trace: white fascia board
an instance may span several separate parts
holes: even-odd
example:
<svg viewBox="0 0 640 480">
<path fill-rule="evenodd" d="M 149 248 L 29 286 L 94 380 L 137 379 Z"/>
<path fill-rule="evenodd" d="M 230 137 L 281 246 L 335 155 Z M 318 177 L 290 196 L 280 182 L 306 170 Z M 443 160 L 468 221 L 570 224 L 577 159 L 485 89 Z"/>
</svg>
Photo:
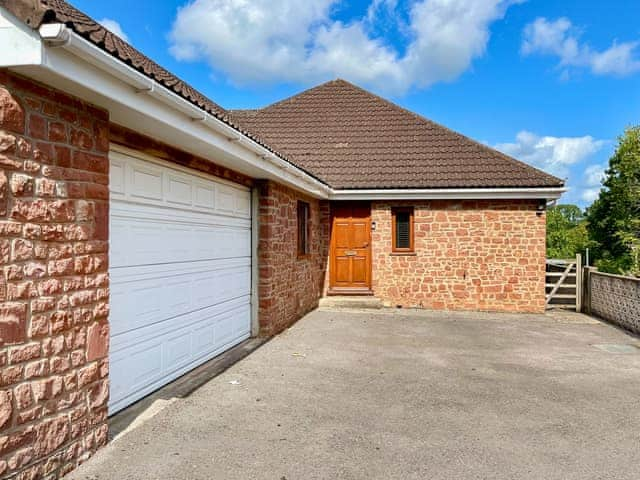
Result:
<svg viewBox="0 0 640 480">
<path fill-rule="evenodd" d="M 445 189 L 375 189 L 333 190 L 330 196 L 330 200 L 442 200 L 446 199 L 453 200 L 510 199 L 530 199 L 551 200 L 558 199 L 567 189 L 563 187 L 555 187 L 551 188 L 491 188 Z"/>
<path fill-rule="evenodd" d="M 12 67 L 22 65 L 33 65 L 41 63 L 43 55 L 43 47 L 38 33 L 22 23 L 4 8 L 0 7 L 0 67 Z"/>
<path fill-rule="evenodd" d="M 24 40 L 31 39 L 26 45 L 30 48 L 17 59 L 0 48 L 0 65 L 6 66 L 17 72 L 73 94 L 108 110 L 112 122 L 199 156 L 225 167 L 238 171 L 254 178 L 263 178 L 273 180 L 318 198 L 328 198 L 331 188 L 296 167 L 230 126 L 153 81 L 79 36 L 62 24 L 44 24 L 36 35 L 0 7 L 0 15 L 8 31 Z"/>
</svg>

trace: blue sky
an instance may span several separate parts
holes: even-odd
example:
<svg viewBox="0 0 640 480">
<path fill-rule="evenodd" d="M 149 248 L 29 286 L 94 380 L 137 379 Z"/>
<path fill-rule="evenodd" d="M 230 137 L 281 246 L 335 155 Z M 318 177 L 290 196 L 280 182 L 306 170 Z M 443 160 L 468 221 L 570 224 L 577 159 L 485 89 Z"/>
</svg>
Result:
<svg viewBox="0 0 640 480">
<path fill-rule="evenodd" d="M 602 172 L 619 136 L 627 126 L 640 123 L 640 1 L 632 0 L 527 0 L 364 0 L 345 2 L 330 0 L 235 0 L 156 1 L 139 0 L 133 9 L 130 1 L 97 2 L 88 0 L 72 0 L 73 4 L 117 33 L 122 33 L 136 47 L 226 108 L 253 108 L 266 105 L 326 80 L 341 77 L 363 86 L 433 120 L 569 180 L 570 190 L 562 200 L 587 206 L 597 194 Z"/>
</svg>

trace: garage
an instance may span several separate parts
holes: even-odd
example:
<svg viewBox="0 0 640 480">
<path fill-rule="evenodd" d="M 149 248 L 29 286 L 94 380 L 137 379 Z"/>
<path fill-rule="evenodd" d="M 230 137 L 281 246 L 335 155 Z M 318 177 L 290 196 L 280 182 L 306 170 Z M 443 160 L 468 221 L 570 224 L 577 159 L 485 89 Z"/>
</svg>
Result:
<svg viewBox="0 0 640 480">
<path fill-rule="evenodd" d="M 111 302 L 110 325 L 110 390 L 109 413 L 114 413 L 249 337 L 251 332 L 251 193 L 248 188 L 187 169 L 120 147 L 112 146 L 110 153 L 110 280 Z"/>
</svg>

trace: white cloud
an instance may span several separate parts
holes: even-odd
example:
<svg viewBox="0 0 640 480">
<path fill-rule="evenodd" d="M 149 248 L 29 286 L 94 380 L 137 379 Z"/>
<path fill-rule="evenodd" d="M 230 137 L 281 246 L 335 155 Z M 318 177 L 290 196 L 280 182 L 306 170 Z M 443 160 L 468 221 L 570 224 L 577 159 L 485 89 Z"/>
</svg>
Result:
<svg viewBox="0 0 640 480">
<path fill-rule="evenodd" d="M 595 139 L 591 136 L 575 137 L 564 137 L 542 136 L 526 131 L 522 131 L 517 134 L 515 143 L 502 143 L 495 146 L 498 150 L 562 178 L 567 176 L 571 166 L 584 160 L 600 150 L 606 142 Z"/>
<path fill-rule="evenodd" d="M 587 68 L 597 75 L 613 75 L 624 76 L 640 71 L 640 60 L 637 54 L 640 41 L 619 43 L 615 40 L 608 49 L 600 51 L 594 49 L 587 44 L 580 42 L 579 34 L 569 19 L 563 17 L 553 21 L 540 17 L 525 27 L 521 50 L 524 55 L 539 54 L 557 56 L 560 61 L 559 66 L 563 68 L 562 78 L 567 79 L 569 75 L 566 69 L 571 67 L 578 68 Z"/>
<path fill-rule="evenodd" d="M 123 30 L 120 24 L 115 20 L 107 18 L 104 18 L 98 22 L 104 27 L 119 37 L 126 42 L 130 42 L 129 41 L 128 37 Z"/>
<path fill-rule="evenodd" d="M 599 187 L 597 188 L 587 188 L 583 189 L 581 195 L 580 194 L 580 199 L 586 203 L 589 204 L 593 203 L 598 197 L 599 195 L 600 189 Z"/>
<path fill-rule="evenodd" d="M 568 179 L 568 191 L 562 198 L 563 202 L 587 205 L 597 198 L 599 193 L 606 166 L 594 162 L 593 156 L 599 152 L 610 142 L 596 139 L 591 136 L 569 137 L 540 136 L 527 131 L 522 131 L 517 134 L 514 142 L 494 145 L 495 148 L 511 156 L 564 179 Z"/>
<path fill-rule="evenodd" d="M 398 0 L 372 0 L 362 17 L 346 24 L 332 18 L 333 9 L 340 3 L 336 0 L 194 0 L 178 10 L 170 35 L 172 54 L 179 60 L 190 61 L 204 59 L 216 70 L 224 72 L 235 82 L 246 83 L 291 81 L 310 84 L 338 76 L 391 92 L 403 92 L 412 87 L 426 87 L 437 82 L 453 80 L 469 68 L 473 60 L 484 54 L 489 37 L 491 23 L 503 17 L 508 7 L 522 0 L 417 0 L 412 2 L 406 20 L 398 13 Z M 383 35 L 375 33 L 385 29 L 390 22 L 408 44 L 401 54 Z"/>
<path fill-rule="evenodd" d="M 585 170 L 584 176 L 586 184 L 590 186 L 600 186 L 604 178 L 605 174 L 606 167 L 602 165 L 596 164 L 588 166 Z"/>
<path fill-rule="evenodd" d="M 591 66 L 594 73 L 604 75 L 609 73 L 614 74 L 625 75 L 640 71 L 640 60 L 635 55 L 636 49 L 640 44 L 637 40 L 636 42 L 614 43 L 610 48 L 602 52 L 592 52 L 590 60 Z"/>
<path fill-rule="evenodd" d="M 588 204 L 592 203 L 599 195 L 599 194 L 605 174 L 606 166 L 598 164 L 592 164 L 584 169 L 583 182 L 580 197 L 582 200 Z"/>
</svg>

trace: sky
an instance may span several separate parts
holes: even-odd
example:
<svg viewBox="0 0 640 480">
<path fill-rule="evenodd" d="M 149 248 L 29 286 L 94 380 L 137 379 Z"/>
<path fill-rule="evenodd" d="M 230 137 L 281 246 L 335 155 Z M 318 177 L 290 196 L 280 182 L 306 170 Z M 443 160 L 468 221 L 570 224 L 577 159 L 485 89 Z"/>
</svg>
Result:
<svg viewBox="0 0 640 480">
<path fill-rule="evenodd" d="M 225 108 L 259 108 L 336 77 L 346 79 L 448 127 L 567 180 L 569 190 L 560 201 L 586 207 L 597 197 L 606 164 L 625 128 L 640 122 L 640 0 L 320 0 L 138 0 L 133 8 L 130 0 L 93 1 L 71 0 L 74 5 Z"/>
</svg>

